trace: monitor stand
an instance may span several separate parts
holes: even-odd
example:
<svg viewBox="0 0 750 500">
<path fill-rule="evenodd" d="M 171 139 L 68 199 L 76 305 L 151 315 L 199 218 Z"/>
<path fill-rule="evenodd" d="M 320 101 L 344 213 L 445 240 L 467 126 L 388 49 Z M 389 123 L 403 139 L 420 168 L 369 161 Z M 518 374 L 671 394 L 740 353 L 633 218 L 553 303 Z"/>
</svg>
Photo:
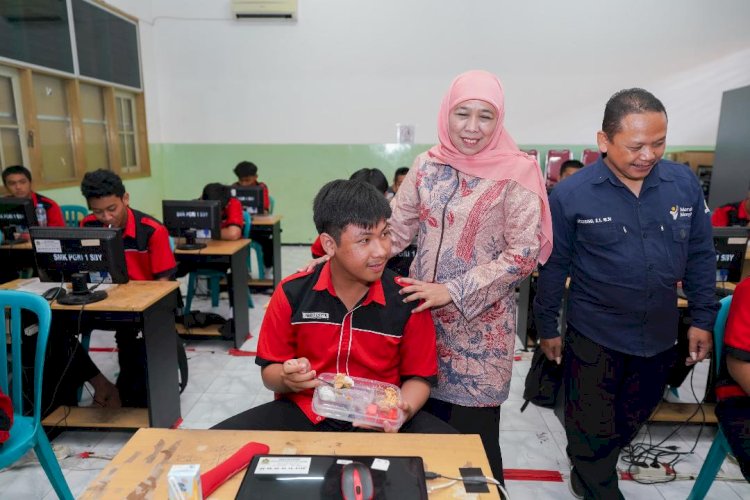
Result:
<svg viewBox="0 0 750 500">
<path fill-rule="evenodd" d="M 107 294 L 106 291 L 89 291 L 87 282 L 88 273 L 76 273 L 71 276 L 72 288 L 72 292 L 63 297 L 56 299 L 57 303 L 63 305 L 83 305 L 98 302 L 107 298 Z"/>
<path fill-rule="evenodd" d="M 191 229 L 184 232 L 185 242 L 176 246 L 177 249 L 182 250 L 198 250 L 206 248 L 207 244 L 203 243 L 196 242 L 196 231 Z"/>
<path fill-rule="evenodd" d="M 29 240 L 21 238 L 15 238 L 16 228 L 15 226 L 8 226 L 2 229 L 3 237 L 2 244 L 7 245 L 14 245 L 22 243 L 29 241 Z"/>
</svg>

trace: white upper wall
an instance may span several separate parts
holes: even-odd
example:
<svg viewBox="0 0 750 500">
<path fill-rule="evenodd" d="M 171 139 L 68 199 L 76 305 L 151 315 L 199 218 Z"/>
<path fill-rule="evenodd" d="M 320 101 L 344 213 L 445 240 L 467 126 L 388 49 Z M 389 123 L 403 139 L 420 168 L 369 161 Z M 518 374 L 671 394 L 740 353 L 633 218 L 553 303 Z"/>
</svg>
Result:
<svg viewBox="0 0 750 500">
<path fill-rule="evenodd" d="M 670 117 L 669 143 L 684 145 L 711 145 L 715 143 L 722 91 L 750 84 L 750 2 L 739 0 L 708 2 L 704 0 L 600 0 L 513 2 L 493 0 L 299 0 L 299 16 L 296 22 L 233 19 L 229 0 L 109 0 L 111 4 L 141 19 L 141 37 L 150 141 L 168 143 L 393 143 L 396 122 L 416 125 L 416 143 L 436 142 L 436 116 L 441 98 L 455 74 L 480 67 L 499 74 L 506 90 L 506 127 L 519 143 L 593 144 L 607 98 L 620 88 L 642 86 L 663 100 Z"/>
</svg>

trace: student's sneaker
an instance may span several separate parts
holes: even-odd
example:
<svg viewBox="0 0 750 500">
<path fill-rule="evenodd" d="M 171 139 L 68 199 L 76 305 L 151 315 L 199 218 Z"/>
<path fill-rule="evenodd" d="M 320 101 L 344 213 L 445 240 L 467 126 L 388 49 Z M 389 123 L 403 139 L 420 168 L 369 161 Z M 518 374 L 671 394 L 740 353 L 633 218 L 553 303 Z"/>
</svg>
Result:
<svg viewBox="0 0 750 500">
<path fill-rule="evenodd" d="M 265 279 L 273 279 L 273 267 L 265 267 L 264 271 L 264 275 Z"/>
<path fill-rule="evenodd" d="M 571 469 L 570 474 L 570 478 L 568 483 L 570 492 L 575 498 L 580 499 L 584 499 L 584 487 L 575 471 L 575 469 Z"/>
</svg>

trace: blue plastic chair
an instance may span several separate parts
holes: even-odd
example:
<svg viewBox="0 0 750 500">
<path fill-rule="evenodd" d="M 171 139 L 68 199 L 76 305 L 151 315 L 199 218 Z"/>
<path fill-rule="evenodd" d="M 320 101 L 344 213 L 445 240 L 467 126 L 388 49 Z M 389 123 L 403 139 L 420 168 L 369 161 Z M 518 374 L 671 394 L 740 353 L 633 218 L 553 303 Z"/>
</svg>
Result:
<svg viewBox="0 0 750 500">
<path fill-rule="evenodd" d="M 705 497 L 711 486 L 726 457 L 732 451 L 719 425 L 718 431 L 697 478 L 687 500 L 701 500 Z M 717 316 L 714 328 L 714 345 L 715 367 L 717 375 L 719 374 L 725 327 L 732 298 L 732 296 L 723 297 L 720 302 L 721 306 Z"/>
<path fill-rule="evenodd" d="M 65 223 L 67 227 L 79 227 L 81 220 L 87 216 L 89 212 L 87 208 L 79 205 L 61 205 L 60 207 L 63 213 Z"/>
<path fill-rule="evenodd" d="M 0 388 L 11 397 L 14 409 L 13 422 L 8 440 L 0 446 L 0 468 L 4 468 L 12 464 L 33 448 L 58 497 L 65 499 L 74 499 L 41 424 L 41 398 L 45 356 L 51 319 L 50 306 L 42 297 L 25 292 L 2 290 L 0 294 L 0 309 L 3 313 L 0 323 L 0 338 L 6 339 L 6 309 L 10 310 L 12 369 L 12 381 L 9 385 L 7 348 L 0 349 Z M 23 309 L 30 311 L 36 315 L 39 323 L 34 368 L 33 395 L 34 407 L 33 416 L 24 416 L 23 405 L 22 347 L 21 343 L 24 339 L 21 326 L 21 313 Z"/>
<path fill-rule="evenodd" d="M 187 292 L 183 314 L 186 315 L 191 311 L 191 307 L 195 292 L 198 277 L 206 278 L 208 282 L 212 307 L 217 307 L 219 303 L 220 287 L 220 281 L 226 277 L 226 272 L 211 269 L 199 269 L 189 274 Z M 242 238 L 247 239 L 249 236 L 251 225 L 251 218 L 249 214 L 243 211 L 243 218 L 244 222 L 242 232 Z M 251 294 L 248 294 L 248 307 L 254 308 L 254 305 Z M 250 266 L 250 257 L 248 251 L 248 269 Z"/>
</svg>

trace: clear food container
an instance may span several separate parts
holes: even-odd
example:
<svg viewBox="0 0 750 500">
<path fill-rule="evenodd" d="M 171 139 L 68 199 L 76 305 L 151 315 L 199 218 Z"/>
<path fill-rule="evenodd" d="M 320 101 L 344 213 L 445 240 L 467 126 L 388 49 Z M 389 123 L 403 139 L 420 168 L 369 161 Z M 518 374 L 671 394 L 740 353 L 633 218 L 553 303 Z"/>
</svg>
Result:
<svg viewBox="0 0 750 500">
<path fill-rule="evenodd" d="M 317 377 L 325 382 L 317 387 L 314 392 L 312 403 L 313 410 L 319 415 L 340 420 L 349 421 L 368 426 L 377 427 L 384 427 L 386 423 L 398 428 L 404 423 L 404 413 L 396 404 L 401 401 L 401 393 L 398 386 L 380 381 L 357 377 L 350 377 L 344 374 L 320 373 Z"/>
</svg>

